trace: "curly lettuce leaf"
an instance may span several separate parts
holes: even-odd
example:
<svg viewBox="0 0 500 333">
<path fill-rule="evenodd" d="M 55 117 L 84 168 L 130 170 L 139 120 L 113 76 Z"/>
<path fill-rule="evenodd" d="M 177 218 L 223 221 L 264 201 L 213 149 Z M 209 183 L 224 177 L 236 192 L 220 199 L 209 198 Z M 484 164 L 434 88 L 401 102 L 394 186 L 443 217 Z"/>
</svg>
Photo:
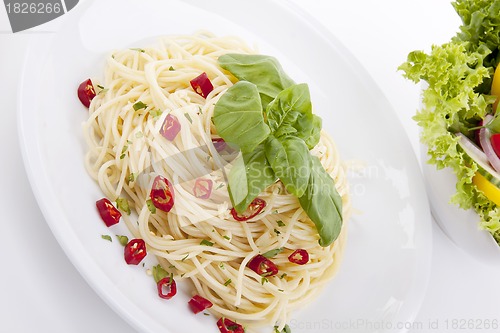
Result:
<svg viewBox="0 0 500 333">
<path fill-rule="evenodd" d="M 500 23 L 500 1 L 484 0 L 457 0 L 452 4 L 462 21 L 462 25 L 459 32 L 451 41 L 456 42 L 465 41 L 469 43 L 469 49 L 472 51 L 480 47 L 487 47 L 492 53 L 485 58 L 485 66 L 496 66 L 500 41 L 499 29 Z"/>
</svg>

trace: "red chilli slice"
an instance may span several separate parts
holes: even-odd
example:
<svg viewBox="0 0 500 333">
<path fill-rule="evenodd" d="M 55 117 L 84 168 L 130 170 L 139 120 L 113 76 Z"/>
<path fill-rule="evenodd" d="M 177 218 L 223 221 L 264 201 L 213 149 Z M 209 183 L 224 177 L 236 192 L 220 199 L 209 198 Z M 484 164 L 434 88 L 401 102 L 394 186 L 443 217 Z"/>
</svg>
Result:
<svg viewBox="0 0 500 333">
<path fill-rule="evenodd" d="M 181 129 L 181 127 L 180 123 L 175 115 L 168 114 L 165 119 L 160 129 L 160 134 L 168 140 L 173 141 Z"/>
<path fill-rule="evenodd" d="M 77 91 L 78 93 L 78 97 L 81 102 L 84 106 L 88 108 L 89 107 L 92 100 L 96 95 L 93 85 L 92 81 L 89 79 L 80 84 Z"/>
<path fill-rule="evenodd" d="M 211 195 L 213 186 L 213 182 L 211 179 L 199 178 L 195 181 L 195 184 L 193 190 L 194 196 L 201 199 L 209 199 Z"/>
<path fill-rule="evenodd" d="M 233 208 L 231 209 L 231 213 L 233 217 L 236 221 L 246 221 L 253 218 L 259 214 L 266 206 L 267 205 L 266 201 L 260 198 L 255 198 L 244 213 L 240 214 Z"/>
<path fill-rule="evenodd" d="M 306 264 L 309 260 L 309 256 L 308 252 L 304 249 L 296 249 L 292 254 L 288 256 L 288 260 L 293 263 L 300 265 L 302 265 Z"/>
<path fill-rule="evenodd" d="M 217 321 L 217 325 L 221 333 L 244 333 L 245 331 L 242 325 L 236 323 L 229 319 L 222 317 Z"/>
<path fill-rule="evenodd" d="M 107 227 L 109 227 L 113 225 L 118 223 L 122 215 L 118 209 L 114 207 L 112 203 L 106 198 L 103 198 L 97 201 L 96 202 L 96 206 L 100 215 L 102 220 L 103 220 Z"/>
<path fill-rule="evenodd" d="M 140 239 L 133 239 L 128 242 L 124 249 L 124 257 L 127 264 L 132 265 L 138 265 L 144 258 L 147 254 L 146 247 L 144 240 Z"/>
<path fill-rule="evenodd" d="M 175 296 L 177 291 L 175 279 L 168 277 L 166 277 L 158 281 L 157 286 L 158 294 L 160 298 L 165 299 L 170 299 L 174 296 Z"/>
<path fill-rule="evenodd" d="M 169 180 L 159 174 L 154 180 L 150 194 L 150 197 L 154 206 L 159 209 L 165 212 L 169 212 L 172 208 L 174 204 L 174 189 L 172 185 Z"/>
<path fill-rule="evenodd" d="M 224 139 L 220 138 L 215 138 L 211 140 L 217 152 L 222 152 L 227 146 L 227 144 Z"/>
<path fill-rule="evenodd" d="M 255 272 L 259 275 L 264 277 L 273 276 L 277 274 L 278 273 L 278 269 L 276 265 L 269 259 L 265 257 L 259 254 L 252 258 L 246 266 Z"/>
<path fill-rule="evenodd" d="M 196 314 L 203 311 L 208 308 L 212 307 L 213 303 L 203 297 L 198 295 L 194 295 L 188 303 L 189 306 L 195 315 Z"/>
<path fill-rule="evenodd" d="M 206 98 L 213 89 L 213 86 L 211 82 L 206 73 L 207 72 L 204 72 L 198 76 L 190 81 L 190 83 L 194 91 L 198 94 L 204 98 Z"/>
</svg>

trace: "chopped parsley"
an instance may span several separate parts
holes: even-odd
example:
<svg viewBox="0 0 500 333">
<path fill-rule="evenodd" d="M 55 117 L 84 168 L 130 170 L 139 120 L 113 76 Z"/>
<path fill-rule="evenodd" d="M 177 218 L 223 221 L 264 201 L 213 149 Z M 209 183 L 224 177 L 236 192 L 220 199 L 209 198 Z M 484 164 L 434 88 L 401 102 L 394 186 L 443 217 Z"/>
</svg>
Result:
<svg viewBox="0 0 500 333">
<path fill-rule="evenodd" d="M 271 258 L 275 257 L 275 256 L 283 251 L 283 248 L 278 248 L 271 250 L 264 253 L 262 255 L 267 258 Z"/>
<path fill-rule="evenodd" d="M 191 122 L 193 122 L 191 117 L 188 113 L 184 113 L 184 115 L 191 124 L 193 123 Z"/>
<path fill-rule="evenodd" d="M 162 113 L 162 111 L 158 110 L 150 110 L 149 113 L 150 114 L 155 118 L 159 117 Z"/>
<path fill-rule="evenodd" d="M 227 286 L 232 283 L 232 280 L 231 279 L 227 279 L 229 280 L 225 281 L 224 286 Z"/>
<path fill-rule="evenodd" d="M 134 110 L 137 111 L 141 109 L 145 109 L 147 106 L 147 105 L 140 101 L 139 101 L 134 104 L 133 105 Z"/>
<path fill-rule="evenodd" d="M 151 213 L 154 214 L 156 213 L 156 208 L 153 203 L 151 199 L 148 199 L 146 202 L 148 208 Z"/>
<path fill-rule="evenodd" d="M 200 242 L 200 245 L 211 246 L 215 245 L 214 244 L 214 243 L 204 239 Z"/>
<path fill-rule="evenodd" d="M 161 265 L 157 265 L 153 267 L 152 272 L 153 277 L 156 283 L 157 283 L 164 278 L 169 276 L 169 274 Z"/>
<path fill-rule="evenodd" d="M 126 213 L 129 215 L 131 214 L 131 210 L 128 202 L 127 199 L 119 197 L 116 200 L 116 204 L 118 208 L 119 209 Z"/>
<path fill-rule="evenodd" d="M 130 50 L 139 51 L 137 52 L 145 53 L 146 51 L 144 49 L 140 48 L 130 48 Z"/>
<path fill-rule="evenodd" d="M 283 227 L 287 225 L 281 220 L 277 220 L 279 221 L 276 221 L 279 227 Z"/>
<path fill-rule="evenodd" d="M 126 246 L 129 240 L 127 236 L 123 235 L 116 235 L 117 238 L 119 242 L 122 246 Z"/>
<path fill-rule="evenodd" d="M 127 179 L 128 179 L 129 182 L 134 182 L 136 178 L 136 174 L 134 173 L 130 173 Z"/>
<path fill-rule="evenodd" d="M 101 235 L 101 238 L 110 242 L 112 242 L 112 240 L 111 236 L 107 235 Z"/>
</svg>

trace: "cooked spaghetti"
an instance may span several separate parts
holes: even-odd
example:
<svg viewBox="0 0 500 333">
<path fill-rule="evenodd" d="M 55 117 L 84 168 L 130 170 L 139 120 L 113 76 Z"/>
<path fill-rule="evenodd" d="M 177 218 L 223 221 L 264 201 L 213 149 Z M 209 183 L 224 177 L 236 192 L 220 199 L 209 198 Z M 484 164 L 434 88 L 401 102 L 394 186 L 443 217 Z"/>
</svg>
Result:
<svg viewBox="0 0 500 333">
<path fill-rule="evenodd" d="M 295 196 L 288 193 L 279 180 L 258 196 L 267 202 L 261 213 L 249 221 L 235 222 L 230 213 L 231 205 L 225 175 L 232 162 L 220 152 L 216 144 L 219 137 L 212 120 L 215 103 L 237 79 L 217 65 L 218 56 L 228 53 L 256 53 L 238 38 L 218 37 L 206 33 L 196 35 L 162 38 L 158 46 L 142 49 L 128 49 L 117 51 L 108 57 L 104 74 L 89 109 L 89 118 L 83 127 L 89 150 L 86 156 L 86 168 L 109 199 L 126 198 L 133 213 L 123 217 L 132 235 L 145 241 L 148 253 L 156 255 L 163 268 L 172 273 L 177 281 L 190 280 L 194 286 L 193 292 L 211 301 L 214 305 L 208 311 L 246 325 L 248 330 L 263 325 L 278 325 L 281 330 L 288 320 L 290 312 L 312 300 L 334 275 L 340 263 L 345 237 L 345 222 L 340 235 L 333 244 L 323 247 L 318 244 L 318 232 Z M 319 143 L 311 150 L 334 180 L 336 189 L 342 198 L 344 222 L 348 218 L 350 207 L 346 178 L 342 164 L 332 139 L 322 130 Z M 156 175 L 161 175 L 170 180 L 175 191 L 175 204 L 170 212 L 154 211 L 148 206 L 149 190 Z M 274 249 L 283 249 L 271 259 L 279 268 L 279 275 L 263 277 L 246 267 L 252 257 Z M 204 71 L 215 87 L 205 99 L 193 90 L 189 81 Z M 171 142 L 159 133 L 167 115 L 175 115 L 181 128 L 178 134 Z M 309 254 L 309 263 L 297 266 L 287 258 L 295 249 L 305 249 Z M 200 178 L 210 183 L 209 198 L 197 195 L 194 187 Z"/>
</svg>

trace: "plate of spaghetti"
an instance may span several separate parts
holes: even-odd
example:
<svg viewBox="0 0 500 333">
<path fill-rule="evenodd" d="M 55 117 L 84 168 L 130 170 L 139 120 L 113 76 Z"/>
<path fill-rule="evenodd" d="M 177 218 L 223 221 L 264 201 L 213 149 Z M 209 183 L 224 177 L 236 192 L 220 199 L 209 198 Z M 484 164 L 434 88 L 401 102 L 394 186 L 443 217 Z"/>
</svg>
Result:
<svg viewBox="0 0 500 333">
<path fill-rule="evenodd" d="M 428 278 L 430 251 L 430 216 L 419 168 L 404 132 L 375 84 L 337 40 L 309 17 L 283 1 L 257 1 L 250 7 L 225 0 L 203 3 L 196 1 L 123 1 L 86 1 L 69 13 L 56 32 L 33 41 L 26 62 L 20 94 L 19 125 L 24 158 L 34 193 L 49 225 L 68 257 L 101 297 L 137 330 L 145 332 L 255 332 L 406 331 L 419 309 Z"/>
</svg>

